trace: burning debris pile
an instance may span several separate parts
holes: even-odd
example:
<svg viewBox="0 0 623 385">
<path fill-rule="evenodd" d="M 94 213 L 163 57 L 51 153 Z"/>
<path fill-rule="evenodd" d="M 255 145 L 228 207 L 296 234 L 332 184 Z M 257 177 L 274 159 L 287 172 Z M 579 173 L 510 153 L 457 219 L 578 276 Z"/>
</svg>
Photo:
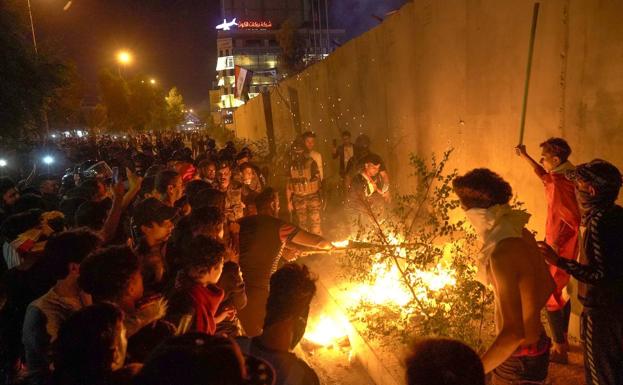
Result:
<svg viewBox="0 0 623 385">
<path fill-rule="evenodd" d="M 397 198 L 397 208 L 392 215 L 377 215 L 372 208 L 364 212 L 368 217 L 366 228 L 357 239 L 333 243 L 337 250 L 341 251 L 342 279 L 337 285 L 337 300 L 347 312 L 327 310 L 310 322 L 305 338 L 308 342 L 325 347 L 346 346 L 344 341 L 355 327 L 359 334 L 383 344 L 407 343 L 415 337 L 436 335 L 459 339 L 478 349 L 485 343 L 492 330 L 492 321 L 486 318 L 493 299 L 476 280 L 471 256 L 475 253 L 475 236 L 466 231 L 463 221 L 452 219 L 452 213 L 460 204 L 450 196 L 450 184 L 457 171 L 444 174 L 444 167 L 451 153 L 447 151 L 439 162 L 433 157 L 430 167 L 418 157 L 411 158 L 418 184 L 415 194 Z"/>
</svg>

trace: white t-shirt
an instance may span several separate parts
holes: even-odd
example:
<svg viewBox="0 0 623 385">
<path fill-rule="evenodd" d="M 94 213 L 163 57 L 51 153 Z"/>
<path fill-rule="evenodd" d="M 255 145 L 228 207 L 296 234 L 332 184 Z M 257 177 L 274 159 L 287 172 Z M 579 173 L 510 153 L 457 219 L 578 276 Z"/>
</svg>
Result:
<svg viewBox="0 0 623 385">
<path fill-rule="evenodd" d="M 324 179 L 323 168 L 322 155 L 318 152 L 314 150 L 313 150 L 311 151 L 310 152 L 310 157 L 315 161 L 317 165 L 319 170 L 320 178 L 322 180 Z"/>
</svg>

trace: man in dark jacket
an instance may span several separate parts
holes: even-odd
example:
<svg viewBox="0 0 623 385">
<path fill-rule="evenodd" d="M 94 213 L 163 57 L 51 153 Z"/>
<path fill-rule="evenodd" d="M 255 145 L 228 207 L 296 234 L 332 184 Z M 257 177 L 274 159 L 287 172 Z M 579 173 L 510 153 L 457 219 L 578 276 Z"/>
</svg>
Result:
<svg viewBox="0 0 623 385">
<path fill-rule="evenodd" d="M 539 245 L 547 262 L 564 270 L 580 282 L 578 297 L 584 306 L 582 317 L 582 333 L 584 337 L 584 355 L 586 382 L 589 385 L 614 385 L 623 383 L 623 304 L 623 208 L 615 204 L 622 184 L 622 177 L 620 171 L 607 161 L 596 159 L 588 163 L 577 166 L 576 170 L 569 172 L 568 177 L 575 181 L 576 192 L 582 213 L 582 222 L 583 238 L 579 262 L 559 257 L 550 246 L 543 242 Z"/>
</svg>

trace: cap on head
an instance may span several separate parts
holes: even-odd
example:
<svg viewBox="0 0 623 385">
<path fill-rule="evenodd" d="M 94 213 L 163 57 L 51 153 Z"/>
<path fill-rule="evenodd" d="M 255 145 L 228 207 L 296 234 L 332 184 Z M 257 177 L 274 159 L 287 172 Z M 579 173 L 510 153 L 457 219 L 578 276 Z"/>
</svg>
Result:
<svg viewBox="0 0 623 385">
<path fill-rule="evenodd" d="M 574 170 L 567 171 L 566 176 L 569 180 L 575 180 L 579 179 L 589 183 L 597 188 L 620 188 L 623 182 L 623 179 L 621 174 L 617 167 L 606 161 L 601 159 L 595 159 L 590 162 L 578 165 Z"/>
</svg>

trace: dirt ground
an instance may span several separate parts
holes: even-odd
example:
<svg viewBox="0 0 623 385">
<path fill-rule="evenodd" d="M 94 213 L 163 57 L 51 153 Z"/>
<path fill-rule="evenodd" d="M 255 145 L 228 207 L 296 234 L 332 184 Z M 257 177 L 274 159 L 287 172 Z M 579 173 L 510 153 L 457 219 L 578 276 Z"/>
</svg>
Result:
<svg viewBox="0 0 623 385">
<path fill-rule="evenodd" d="M 549 378 L 547 384 L 556 385 L 585 385 L 582 351 L 580 347 L 571 347 L 568 365 L 562 365 L 551 363 L 549 369 Z"/>
<path fill-rule="evenodd" d="M 297 354 L 307 362 L 315 370 L 319 377 L 321 385 L 332 385 L 336 384 L 345 385 L 375 385 L 362 366 L 356 360 L 350 363 L 349 356 L 349 348 L 323 348 L 307 351 L 303 349 L 298 350 L 303 354 Z"/>
<path fill-rule="evenodd" d="M 357 361 L 349 362 L 349 353 L 348 349 L 333 348 L 320 348 L 312 351 L 308 351 L 304 349 L 298 349 L 298 355 L 306 361 L 315 370 L 319 377 L 322 385 L 332 385 L 336 384 L 345 385 L 375 385 L 373 381 L 367 374 L 363 368 Z M 572 347 L 570 354 L 569 365 L 563 365 L 552 363 L 549 368 L 549 377 L 545 385 L 585 385 L 582 353 L 580 347 Z"/>
</svg>

